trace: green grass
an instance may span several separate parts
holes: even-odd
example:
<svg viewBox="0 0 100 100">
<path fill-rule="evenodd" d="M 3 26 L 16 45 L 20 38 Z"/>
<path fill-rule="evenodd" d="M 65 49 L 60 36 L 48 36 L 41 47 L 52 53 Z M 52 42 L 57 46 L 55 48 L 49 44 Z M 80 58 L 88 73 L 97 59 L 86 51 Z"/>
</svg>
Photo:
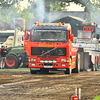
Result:
<svg viewBox="0 0 100 100">
<path fill-rule="evenodd" d="M 100 70 L 100 65 L 98 70 L 99 72 Z"/>
<path fill-rule="evenodd" d="M 30 68 L 20 68 L 16 69 L 1 69 L 1 71 L 4 70 L 16 71 L 19 71 L 30 70 Z"/>
<path fill-rule="evenodd" d="M 100 100 L 100 95 L 95 97 L 94 96 L 93 100 Z"/>
</svg>

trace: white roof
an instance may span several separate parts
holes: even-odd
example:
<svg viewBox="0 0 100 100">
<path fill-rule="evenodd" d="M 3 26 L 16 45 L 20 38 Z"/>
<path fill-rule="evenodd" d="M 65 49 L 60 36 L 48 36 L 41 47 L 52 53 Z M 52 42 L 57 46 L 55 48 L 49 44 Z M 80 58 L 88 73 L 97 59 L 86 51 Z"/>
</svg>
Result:
<svg viewBox="0 0 100 100">
<path fill-rule="evenodd" d="M 16 31 L 14 30 L 7 30 L 3 31 L 0 31 L 0 33 L 14 33 Z"/>
</svg>

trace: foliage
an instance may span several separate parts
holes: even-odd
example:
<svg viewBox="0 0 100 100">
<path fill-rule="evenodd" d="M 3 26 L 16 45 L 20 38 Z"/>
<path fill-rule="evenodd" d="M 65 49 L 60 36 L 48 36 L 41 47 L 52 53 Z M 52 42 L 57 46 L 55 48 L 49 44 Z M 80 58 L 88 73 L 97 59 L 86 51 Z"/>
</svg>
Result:
<svg viewBox="0 0 100 100">
<path fill-rule="evenodd" d="M 67 11 L 66 7 L 70 5 L 64 2 L 52 1 L 50 3 L 50 11 Z"/>
<path fill-rule="evenodd" d="M 94 96 L 93 100 L 100 100 L 100 95 L 95 97 Z"/>
<path fill-rule="evenodd" d="M 22 12 L 21 10 L 20 17 L 26 20 L 24 21 L 27 22 L 31 19 L 34 18 L 33 12 L 32 14 L 28 9 L 24 8 Z"/>
<path fill-rule="evenodd" d="M 8 8 L 3 7 L 3 8 L 0 9 L 0 20 L 2 20 L 4 22 L 9 23 L 11 19 L 16 18 L 21 18 L 25 19 L 25 22 L 27 22 L 31 19 L 35 17 L 34 16 L 33 13 L 29 12 L 25 7 L 21 12 L 21 6 L 19 5 L 16 6 L 16 8 L 14 4 L 13 6 L 12 6 Z"/>
<path fill-rule="evenodd" d="M 67 1 L 63 0 L 51 0 L 51 7 L 50 5 L 51 9 L 49 10 L 54 11 L 59 11 L 66 10 L 66 8 L 65 10 L 66 6 L 69 6 L 71 2 L 73 2 L 79 5 L 81 5 L 81 7 L 85 7 L 85 11 L 89 13 L 85 15 L 84 18 L 86 21 L 92 22 L 94 19 L 95 21 L 95 19 L 98 14 L 100 10 L 100 0 L 65 0 Z M 67 3 L 68 5 L 66 5 Z"/>
<path fill-rule="evenodd" d="M 17 69 L 4 69 L 5 72 L 5 70 L 12 71 L 30 71 L 30 68 L 19 68 Z M 1 69 L 0 71 L 2 71 Z"/>
<path fill-rule="evenodd" d="M 21 1 L 24 1 L 22 0 L 0 0 L 0 7 L 8 8 L 15 4 L 17 4 Z"/>
<path fill-rule="evenodd" d="M 20 17 L 24 18 L 26 21 L 26 22 L 33 18 L 34 16 L 38 16 L 42 16 L 42 18 L 45 18 L 47 15 L 47 14 L 44 14 L 48 12 L 49 14 L 49 11 L 67 11 L 66 7 L 68 7 L 69 6 L 71 2 L 73 2 L 77 4 L 85 7 L 85 11 L 89 13 L 88 14 L 84 16 L 84 19 L 88 21 L 92 21 L 98 13 L 100 10 L 100 0 L 28 0 L 29 4 L 29 8 L 28 9 L 24 8 L 22 11 L 21 8 L 19 5 L 20 1 L 24 1 L 22 0 L 0 0 L 0 20 L 1 20 L 8 23 L 9 22 L 11 18 Z M 15 4 L 17 4 L 17 7 L 15 7 Z M 34 15 L 33 17 L 33 13 Z M 47 4 L 49 5 L 46 5 Z M 45 17 L 44 16 L 45 15 Z"/>
</svg>

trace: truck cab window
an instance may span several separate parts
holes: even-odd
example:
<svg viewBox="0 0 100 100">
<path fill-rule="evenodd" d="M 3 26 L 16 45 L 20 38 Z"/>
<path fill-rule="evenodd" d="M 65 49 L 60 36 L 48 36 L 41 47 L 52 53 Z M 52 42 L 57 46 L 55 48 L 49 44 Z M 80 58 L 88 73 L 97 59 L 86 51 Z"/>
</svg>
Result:
<svg viewBox="0 0 100 100">
<path fill-rule="evenodd" d="M 44 42 L 46 41 L 53 42 L 51 41 L 56 42 L 67 42 L 67 32 L 66 31 L 58 30 L 33 30 L 31 34 L 31 41 L 39 41 Z"/>
</svg>

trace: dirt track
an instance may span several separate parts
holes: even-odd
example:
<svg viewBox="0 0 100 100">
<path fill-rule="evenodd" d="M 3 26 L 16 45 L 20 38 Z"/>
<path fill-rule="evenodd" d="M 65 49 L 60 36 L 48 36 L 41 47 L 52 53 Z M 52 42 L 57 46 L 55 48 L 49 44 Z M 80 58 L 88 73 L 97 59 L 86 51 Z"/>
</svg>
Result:
<svg viewBox="0 0 100 100">
<path fill-rule="evenodd" d="M 92 100 L 93 97 L 97 95 L 100 95 L 100 72 L 81 72 L 77 74 L 66 75 L 62 72 L 49 72 L 49 74 L 41 74 L 31 75 L 29 71 L 11 71 L 3 70 L 4 69 L 0 70 L 0 100 L 70 100 L 69 97 L 72 94 L 74 94 L 74 91 L 76 87 L 82 89 L 82 93 L 81 100 Z"/>
</svg>

